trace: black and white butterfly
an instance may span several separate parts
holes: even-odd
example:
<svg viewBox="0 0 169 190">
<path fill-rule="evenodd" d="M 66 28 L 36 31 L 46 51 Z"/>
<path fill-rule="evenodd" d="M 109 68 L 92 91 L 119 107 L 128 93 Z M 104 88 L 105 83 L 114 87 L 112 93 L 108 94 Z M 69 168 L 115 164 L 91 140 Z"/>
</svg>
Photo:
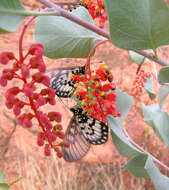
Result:
<svg viewBox="0 0 169 190">
<path fill-rule="evenodd" d="M 63 157 L 66 161 L 71 162 L 79 160 L 86 155 L 90 148 L 91 144 L 96 145 L 98 145 L 106 143 L 108 139 L 108 126 L 106 125 L 102 122 L 90 117 L 83 113 L 81 112 L 83 112 L 82 108 L 76 108 L 70 108 L 74 115 L 70 122 L 65 134 L 64 141 L 68 142 L 70 144 L 69 148 L 62 148 L 63 153 L 64 155 Z"/>
<path fill-rule="evenodd" d="M 76 88 L 74 85 L 76 82 L 75 80 L 74 82 L 70 76 L 73 74 L 74 75 L 80 75 L 78 74 L 84 75 L 85 73 L 85 66 L 81 67 L 74 67 L 70 68 L 58 69 L 46 72 L 46 75 L 48 75 L 50 79 L 50 88 L 52 88 L 56 91 L 56 95 L 59 97 L 66 98 L 71 97 L 74 92 Z"/>
</svg>

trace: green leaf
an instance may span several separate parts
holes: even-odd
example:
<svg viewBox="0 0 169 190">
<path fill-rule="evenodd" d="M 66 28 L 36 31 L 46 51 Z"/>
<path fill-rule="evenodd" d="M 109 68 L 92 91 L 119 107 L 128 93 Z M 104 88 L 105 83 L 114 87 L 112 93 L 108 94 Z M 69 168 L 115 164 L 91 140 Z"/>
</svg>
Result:
<svg viewBox="0 0 169 190">
<path fill-rule="evenodd" d="M 139 177 L 150 177 L 153 182 L 155 186 L 156 190 L 167 190 L 169 186 L 169 178 L 160 173 L 160 172 L 155 165 L 151 157 L 145 154 L 141 154 L 137 156 L 128 161 L 127 164 L 124 165 L 124 168 L 128 169 L 134 176 Z"/>
<path fill-rule="evenodd" d="M 131 173 L 137 177 L 150 177 L 152 180 L 155 186 L 156 190 L 164 190 L 168 188 L 169 186 L 169 178 L 161 174 L 154 164 L 151 156 L 147 154 L 142 152 L 136 148 L 130 143 L 130 139 L 125 135 L 126 133 L 128 137 L 128 135 L 126 132 L 124 133 L 122 129 L 122 126 L 117 119 L 109 115 L 107 118 L 109 126 L 111 127 L 111 130 L 112 140 L 120 154 L 123 156 L 131 156 L 132 158 L 123 167 L 127 168 Z M 154 105 L 154 111 L 158 111 L 158 107 Z"/>
<path fill-rule="evenodd" d="M 147 80 L 144 84 L 144 87 L 148 93 L 150 98 L 153 99 L 157 96 L 156 95 L 154 91 L 153 84 L 153 79 L 152 75 L 149 79 L 148 77 Z"/>
<path fill-rule="evenodd" d="M 19 0 L 1 0 L 0 5 L 0 34 L 2 33 L 6 33 L 13 32 L 17 30 L 22 20 L 23 19 L 27 16 L 31 16 L 48 15 L 52 15 L 55 13 L 42 12 L 38 12 L 26 10 L 23 5 L 21 1 Z"/>
<path fill-rule="evenodd" d="M 7 184 L 5 183 L 0 183 L 1 190 L 7 190 L 11 187 Z"/>
<path fill-rule="evenodd" d="M 145 57 L 133 51 L 129 51 L 129 54 L 132 60 L 137 64 L 138 64 L 138 65 L 143 63 L 143 60 L 145 63 Z"/>
<path fill-rule="evenodd" d="M 169 93 L 169 86 L 164 85 L 159 88 L 158 99 L 159 105 L 161 109 L 162 107 L 162 106 L 165 100 Z"/>
<path fill-rule="evenodd" d="M 117 104 L 117 110 L 121 111 L 122 114 L 120 118 L 118 118 L 120 122 L 121 121 L 122 122 L 128 113 L 131 107 L 132 102 L 132 98 L 131 96 L 126 94 L 122 92 L 118 89 L 116 89 L 117 97 L 117 102 L 116 100 Z"/>
<path fill-rule="evenodd" d="M 0 172 L 0 183 L 4 183 L 5 181 L 5 176 L 1 170 Z"/>
<path fill-rule="evenodd" d="M 94 45 L 95 40 L 102 39 L 104 38 L 100 37 L 93 32 L 89 30 L 62 17 L 51 16 L 45 17 L 41 16 L 43 17 L 38 17 L 35 27 L 35 36 L 34 36 L 37 43 L 42 43 L 44 46 L 44 55 L 45 55 L 50 58 L 63 58 L 67 57 L 76 58 L 86 58 L 93 47 Z M 80 7 L 72 11 L 72 15 L 73 14 L 81 19 L 93 24 L 93 21 L 87 10 L 83 7 Z"/>
<path fill-rule="evenodd" d="M 165 112 L 161 111 L 159 105 L 155 104 L 154 104 L 147 106 L 143 104 L 141 106 L 145 122 L 152 127 L 159 137 L 164 143 L 165 145 L 169 147 L 169 116 L 167 112 Z"/>
<path fill-rule="evenodd" d="M 160 172 L 153 162 L 152 158 L 149 156 L 146 163 L 145 168 L 150 177 L 153 182 L 155 186 L 156 190 L 167 190 L 169 186 L 169 178 L 166 176 L 160 173 Z"/>
<path fill-rule="evenodd" d="M 166 67 L 162 67 L 164 68 L 160 69 L 158 76 L 159 83 L 164 84 L 165 83 L 169 83 L 169 67 L 168 66 Z"/>
<path fill-rule="evenodd" d="M 169 10 L 164 0 L 104 0 L 109 20 L 110 39 L 112 43 L 121 48 L 135 50 L 153 49 L 154 50 L 161 45 L 169 45 Z"/>
<path fill-rule="evenodd" d="M 129 140 L 128 137 L 126 137 L 122 129 L 123 128 L 119 121 L 112 116 L 108 115 L 107 117 L 108 123 L 111 128 L 111 132 L 112 140 L 113 142 L 120 154 L 124 157 L 128 156 L 132 156 L 132 157 L 140 154 L 141 152 L 132 145 Z"/>
<path fill-rule="evenodd" d="M 0 5 L 0 33 L 13 32 L 17 30 L 22 20 L 25 16 L 21 15 L 18 15 L 17 12 L 22 12 L 26 11 L 23 6 L 20 0 L 1 0 Z M 14 11 L 16 12 L 13 12 Z"/>
<path fill-rule="evenodd" d="M 148 156 L 147 154 L 141 154 L 137 156 L 136 156 L 128 161 L 123 167 L 129 170 L 134 176 L 139 177 L 149 177 L 149 176 L 145 168 L 145 166 Z"/>
</svg>

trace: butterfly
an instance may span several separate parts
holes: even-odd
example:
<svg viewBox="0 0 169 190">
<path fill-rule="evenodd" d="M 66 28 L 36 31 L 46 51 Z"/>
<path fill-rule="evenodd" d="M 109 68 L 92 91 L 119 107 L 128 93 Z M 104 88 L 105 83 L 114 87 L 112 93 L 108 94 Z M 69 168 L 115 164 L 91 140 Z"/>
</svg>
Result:
<svg viewBox="0 0 169 190">
<path fill-rule="evenodd" d="M 77 88 L 73 85 L 76 84 L 76 81 L 73 81 L 71 77 L 70 77 L 73 73 L 73 75 L 77 75 L 81 74 L 81 75 L 85 74 L 85 66 L 81 67 L 75 67 L 62 69 L 58 69 L 46 72 L 46 75 L 49 76 L 50 80 L 50 88 L 52 88 L 56 91 L 56 95 L 59 97 L 66 98 L 71 97 L 74 92 L 76 89 Z"/>
<path fill-rule="evenodd" d="M 91 144 L 96 145 L 98 145 L 106 143 L 108 139 L 108 126 L 102 122 L 90 117 L 83 113 L 83 112 L 82 108 L 74 107 L 70 109 L 73 113 L 74 114 L 69 124 L 65 134 L 64 141 L 68 142 L 70 144 L 69 148 L 62 148 L 63 153 L 63 157 L 67 162 L 71 162 L 79 160 L 86 155 L 90 148 Z"/>
</svg>

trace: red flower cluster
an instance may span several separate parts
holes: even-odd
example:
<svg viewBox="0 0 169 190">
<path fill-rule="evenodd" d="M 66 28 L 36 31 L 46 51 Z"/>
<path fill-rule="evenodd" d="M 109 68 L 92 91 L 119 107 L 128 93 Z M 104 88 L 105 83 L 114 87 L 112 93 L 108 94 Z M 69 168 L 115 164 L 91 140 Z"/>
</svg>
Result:
<svg viewBox="0 0 169 190">
<path fill-rule="evenodd" d="M 12 64 L 12 68 L 2 70 L 2 74 L 0 77 L 0 86 L 6 86 L 8 82 L 13 79 L 18 79 L 22 81 L 22 85 L 20 87 L 16 86 L 8 89 L 5 94 L 6 100 L 6 105 L 8 109 L 13 109 L 13 112 L 17 117 L 18 124 L 22 125 L 28 128 L 32 127 L 32 119 L 36 118 L 42 130 L 39 134 L 37 138 L 37 143 L 40 147 L 44 145 L 44 152 L 46 156 L 50 155 L 50 148 L 53 148 L 57 153 L 57 157 L 62 157 L 63 154 L 59 147 L 60 146 L 68 147 L 69 145 L 64 142 L 58 143 L 54 143 L 58 138 L 63 139 L 65 134 L 62 131 L 62 127 L 60 123 L 61 121 L 61 114 L 58 112 L 50 112 L 46 114 L 39 110 L 40 107 L 48 103 L 52 105 L 56 104 L 55 99 L 55 91 L 47 86 L 51 85 L 50 84 L 50 78 L 42 74 L 46 71 L 46 67 L 43 61 L 43 46 L 40 44 L 35 44 L 30 47 L 28 53 L 24 57 L 20 55 L 20 59 L 18 61 L 12 52 L 4 52 L 0 54 L 0 63 L 5 65 L 10 62 Z M 43 89 L 39 92 L 36 92 L 36 83 L 41 83 L 47 87 Z M 24 113 L 23 107 L 28 106 L 33 110 L 29 113 Z M 26 101 L 22 100 L 21 95 L 23 94 L 29 99 Z M 34 71 L 34 75 L 30 75 L 30 71 L 35 69 L 39 71 Z M 25 62 L 28 56 L 30 57 L 27 65 Z"/>
<path fill-rule="evenodd" d="M 76 75 L 72 76 L 74 80 L 78 82 L 78 83 L 74 85 L 78 86 L 78 87 L 75 93 L 80 100 L 83 107 L 84 112 L 88 112 L 86 113 L 91 117 L 107 123 L 107 115 L 110 114 L 114 116 L 115 117 L 120 117 L 121 115 L 120 111 L 116 110 L 117 105 L 116 104 L 116 94 L 115 89 L 116 87 L 114 82 L 111 81 L 113 81 L 113 77 L 111 73 L 107 68 L 105 65 L 101 65 L 99 69 L 96 70 L 96 72 L 92 72 L 91 76 L 88 78 L 84 75 Z"/>
<path fill-rule="evenodd" d="M 94 19 L 98 18 L 99 20 L 99 27 L 102 28 L 104 27 L 104 25 L 108 18 L 106 12 L 104 5 L 104 0 L 81 0 L 85 5 L 88 9 L 88 11 L 92 17 Z"/>
<path fill-rule="evenodd" d="M 141 96 L 143 92 L 144 84 L 144 83 L 148 80 L 146 79 L 151 77 L 151 73 L 149 72 L 145 73 L 144 70 L 140 70 L 138 74 L 137 74 L 135 79 L 133 83 L 133 86 L 131 90 L 131 95 L 134 96 Z"/>
</svg>

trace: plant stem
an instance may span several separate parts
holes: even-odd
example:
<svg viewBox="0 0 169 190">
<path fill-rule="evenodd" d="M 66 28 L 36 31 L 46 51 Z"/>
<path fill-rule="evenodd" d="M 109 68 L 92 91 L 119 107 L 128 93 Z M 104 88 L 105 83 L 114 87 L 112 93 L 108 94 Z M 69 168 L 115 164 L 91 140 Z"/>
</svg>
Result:
<svg viewBox="0 0 169 190">
<path fill-rule="evenodd" d="M 8 185 L 11 186 L 21 180 L 23 177 L 20 177 L 14 181 L 13 182 Z"/>
<path fill-rule="evenodd" d="M 38 1 L 46 6 L 54 9 L 57 10 L 59 16 L 65 17 L 66 18 L 92 31 L 106 38 L 106 39 L 110 39 L 109 33 L 102 29 L 81 19 L 80 19 L 67 11 L 51 2 L 48 0 L 36 0 Z M 157 58 L 153 55 L 155 54 L 147 53 L 146 51 L 142 50 L 138 51 L 136 50 L 135 52 L 148 58 L 151 60 L 152 60 L 163 66 L 169 66 L 169 63 L 159 58 Z"/>
<path fill-rule="evenodd" d="M 22 63 L 24 59 L 23 54 L 23 45 L 22 47 L 23 41 L 23 37 L 27 28 L 31 22 L 32 22 L 35 17 L 36 16 L 32 16 L 31 18 L 30 16 L 30 20 L 29 18 L 24 25 L 21 35 L 19 41 L 19 62 Z"/>
<path fill-rule="evenodd" d="M 131 143 L 142 152 L 148 155 L 155 161 L 160 165 L 165 168 L 165 169 L 169 171 L 169 167 L 164 164 L 152 155 L 141 147 L 131 139 L 131 138 L 128 134 L 125 128 L 122 128 L 122 129 L 124 133 L 128 139 L 130 143 Z"/>
<path fill-rule="evenodd" d="M 136 148 L 140 149 L 143 153 L 147 154 L 151 157 L 152 157 L 155 162 L 156 160 L 156 162 L 167 170 L 169 171 L 169 167 L 164 164 L 156 158 L 153 156 L 148 152 L 141 147 L 130 138 L 130 140 L 129 140 Z"/>
<path fill-rule="evenodd" d="M 85 66 L 85 74 L 87 79 L 87 74 L 89 74 L 90 78 L 91 76 L 90 64 L 90 60 L 91 56 L 95 53 L 94 52 L 98 46 L 108 41 L 109 40 L 102 40 L 104 41 L 100 41 L 94 45 L 94 46 L 90 52 L 87 59 Z M 88 68 L 88 72 L 87 71 Z"/>
</svg>

